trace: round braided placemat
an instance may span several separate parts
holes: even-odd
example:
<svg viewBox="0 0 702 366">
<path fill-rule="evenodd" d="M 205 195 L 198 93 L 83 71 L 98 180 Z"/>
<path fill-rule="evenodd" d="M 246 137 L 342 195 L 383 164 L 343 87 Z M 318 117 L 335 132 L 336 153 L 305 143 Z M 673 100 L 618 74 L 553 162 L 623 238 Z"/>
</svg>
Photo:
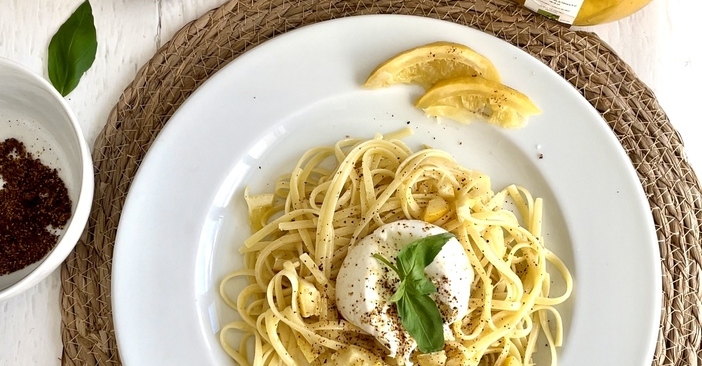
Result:
<svg viewBox="0 0 702 366">
<path fill-rule="evenodd" d="M 96 142 L 94 150 L 96 185 L 94 204 L 88 226 L 75 250 L 62 266 L 62 335 L 64 346 L 63 365 L 120 364 L 112 320 L 110 287 L 112 254 L 118 221 L 127 192 L 140 162 L 158 134 L 173 113 L 197 87 L 229 62 L 250 48 L 281 33 L 308 24 L 345 16 L 382 13 L 417 15 L 447 20 L 478 29 L 514 44 L 542 61 L 571 83 L 605 118 L 630 157 L 649 200 L 659 240 L 663 273 L 663 310 L 654 365 L 702 365 L 701 347 L 702 251 L 700 247 L 701 198 L 699 181 L 686 161 L 682 142 L 652 92 L 614 52 L 594 34 L 575 31 L 536 15 L 506 0 L 394 1 L 390 0 L 322 1 L 300 0 L 253 0 L 246 2 L 231 1 L 186 25 L 139 71 L 135 79 L 124 91 Z M 602 324 L 604 329 L 615 324 Z"/>
</svg>

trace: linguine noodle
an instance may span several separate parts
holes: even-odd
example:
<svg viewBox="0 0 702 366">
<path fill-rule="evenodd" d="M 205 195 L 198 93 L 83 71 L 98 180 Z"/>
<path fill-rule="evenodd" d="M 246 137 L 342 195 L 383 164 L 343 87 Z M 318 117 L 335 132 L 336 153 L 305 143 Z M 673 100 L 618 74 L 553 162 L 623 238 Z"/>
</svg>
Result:
<svg viewBox="0 0 702 366">
<path fill-rule="evenodd" d="M 340 353 L 351 348 L 376 364 L 401 364 L 405 361 L 383 357 L 387 352 L 377 341 L 340 316 L 336 309 L 335 280 L 348 248 L 383 224 L 405 219 L 425 220 L 430 201 L 447 203 L 432 223 L 453 233 L 465 249 L 475 274 L 471 290 L 468 316 L 450 325 L 453 337 L 437 357 L 415 353 L 411 359 L 420 365 L 531 365 L 537 341 L 542 333 L 551 351 L 551 365 L 557 365 L 556 348 L 563 344 L 562 318 L 555 306 L 565 301 L 572 291 L 572 279 L 564 263 L 544 246 L 542 234 L 542 200 L 534 197 L 524 188 L 513 185 L 495 193 L 491 190 L 489 177 L 479 172 L 462 167 L 445 151 L 427 148 L 414 152 L 399 140 L 408 130 L 385 136 L 378 135 L 369 140 L 346 138 L 331 146 L 313 148 L 303 155 L 290 173 L 278 179 L 273 193 L 252 195 L 245 191 L 253 233 L 240 249 L 244 257 L 244 268 L 228 275 L 221 283 L 220 292 L 226 303 L 238 312 L 242 319 L 228 324 L 221 330 L 220 339 L 225 350 L 239 365 L 303 365 L 332 364 Z M 565 292 L 556 296 L 550 294 L 551 272 L 547 271 L 547 262 L 565 281 Z M 238 295 L 227 290 L 229 281 L 243 276 L 249 283 Z M 244 335 L 238 344 L 232 344 L 230 332 Z"/>
</svg>

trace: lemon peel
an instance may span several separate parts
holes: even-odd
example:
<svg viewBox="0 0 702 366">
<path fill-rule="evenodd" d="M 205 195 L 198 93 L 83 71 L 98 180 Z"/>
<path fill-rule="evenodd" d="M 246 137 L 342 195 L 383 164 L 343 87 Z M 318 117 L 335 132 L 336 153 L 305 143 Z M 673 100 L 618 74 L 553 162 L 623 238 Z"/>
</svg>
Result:
<svg viewBox="0 0 702 366">
<path fill-rule="evenodd" d="M 519 128 L 525 126 L 527 122 L 527 117 L 541 113 L 540 109 L 524 94 L 501 83 L 478 76 L 443 79 L 430 88 L 415 102 L 415 106 L 423 110 L 427 115 L 435 117 L 446 117 L 462 123 L 469 123 L 476 119 L 483 119 L 490 123 L 507 128 Z"/>
<path fill-rule="evenodd" d="M 500 82 L 500 75 L 491 61 L 481 54 L 462 44 L 441 41 L 432 43 L 407 50 L 392 57 L 378 66 L 369 76 L 364 86 L 368 88 L 380 88 L 400 83 L 411 84 L 418 84 L 427 89 L 440 80 L 457 77 L 478 75 L 491 80 Z"/>
</svg>

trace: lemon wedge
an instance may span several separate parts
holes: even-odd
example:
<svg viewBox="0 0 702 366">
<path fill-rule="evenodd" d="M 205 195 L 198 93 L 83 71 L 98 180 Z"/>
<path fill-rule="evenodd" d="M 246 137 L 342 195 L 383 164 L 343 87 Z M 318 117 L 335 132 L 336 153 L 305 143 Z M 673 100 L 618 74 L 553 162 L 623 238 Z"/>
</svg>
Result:
<svg viewBox="0 0 702 366">
<path fill-rule="evenodd" d="M 366 88 L 380 88 L 399 83 L 418 84 L 428 88 L 443 79 L 467 76 L 479 75 L 485 78 L 499 82 L 500 78 L 499 73 L 490 60 L 465 45 L 441 41 L 410 49 L 400 53 L 379 65 L 368 78 L 365 84 Z"/>
<path fill-rule="evenodd" d="M 540 109 L 524 94 L 498 82 L 478 76 L 447 79 L 438 82 L 416 101 L 415 106 L 421 109 L 429 116 L 449 118 L 464 123 L 468 123 L 476 119 L 482 119 L 505 128 L 519 128 L 526 125 L 527 117 L 541 113 Z"/>
</svg>

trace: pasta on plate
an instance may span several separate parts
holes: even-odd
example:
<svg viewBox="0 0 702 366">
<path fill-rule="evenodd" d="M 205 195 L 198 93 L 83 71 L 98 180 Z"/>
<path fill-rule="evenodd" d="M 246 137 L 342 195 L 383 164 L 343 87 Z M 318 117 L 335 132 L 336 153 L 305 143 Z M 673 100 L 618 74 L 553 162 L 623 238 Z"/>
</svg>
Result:
<svg viewBox="0 0 702 366">
<path fill-rule="evenodd" d="M 512 184 L 499 192 L 492 192 L 489 176 L 461 166 L 447 152 L 427 147 L 414 152 L 400 140 L 409 129 L 385 136 L 377 135 L 371 139 L 346 138 L 331 146 L 313 148 L 302 156 L 289 174 L 278 178 L 273 193 L 245 194 L 253 234 L 246 240 L 240 250 L 244 258 L 244 268 L 230 273 L 221 283 L 220 292 L 226 304 L 236 310 L 241 319 L 228 324 L 221 329 L 220 340 L 226 352 L 240 365 L 321 365 L 325 364 L 418 365 L 483 365 L 508 366 L 531 365 L 537 341 L 542 334 L 550 345 L 552 366 L 557 364 L 556 348 L 563 343 L 562 319 L 556 307 L 569 297 L 573 286 L 572 279 L 564 263 L 544 246 L 542 232 L 543 200 L 534 197 L 524 188 Z M 349 248 L 385 224 L 409 219 L 428 222 L 454 234 L 465 251 L 473 271 L 467 315 L 449 325 L 443 350 L 426 355 L 416 350 L 406 357 L 388 357 L 388 348 L 357 325 L 341 316 L 337 307 L 336 280 Z M 549 292 L 553 269 L 564 279 L 565 291 L 554 296 Z M 248 284 L 238 294 L 231 290 L 231 281 L 244 277 Z M 233 333 L 239 333 L 240 341 L 232 345 Z"/>
</svg>

